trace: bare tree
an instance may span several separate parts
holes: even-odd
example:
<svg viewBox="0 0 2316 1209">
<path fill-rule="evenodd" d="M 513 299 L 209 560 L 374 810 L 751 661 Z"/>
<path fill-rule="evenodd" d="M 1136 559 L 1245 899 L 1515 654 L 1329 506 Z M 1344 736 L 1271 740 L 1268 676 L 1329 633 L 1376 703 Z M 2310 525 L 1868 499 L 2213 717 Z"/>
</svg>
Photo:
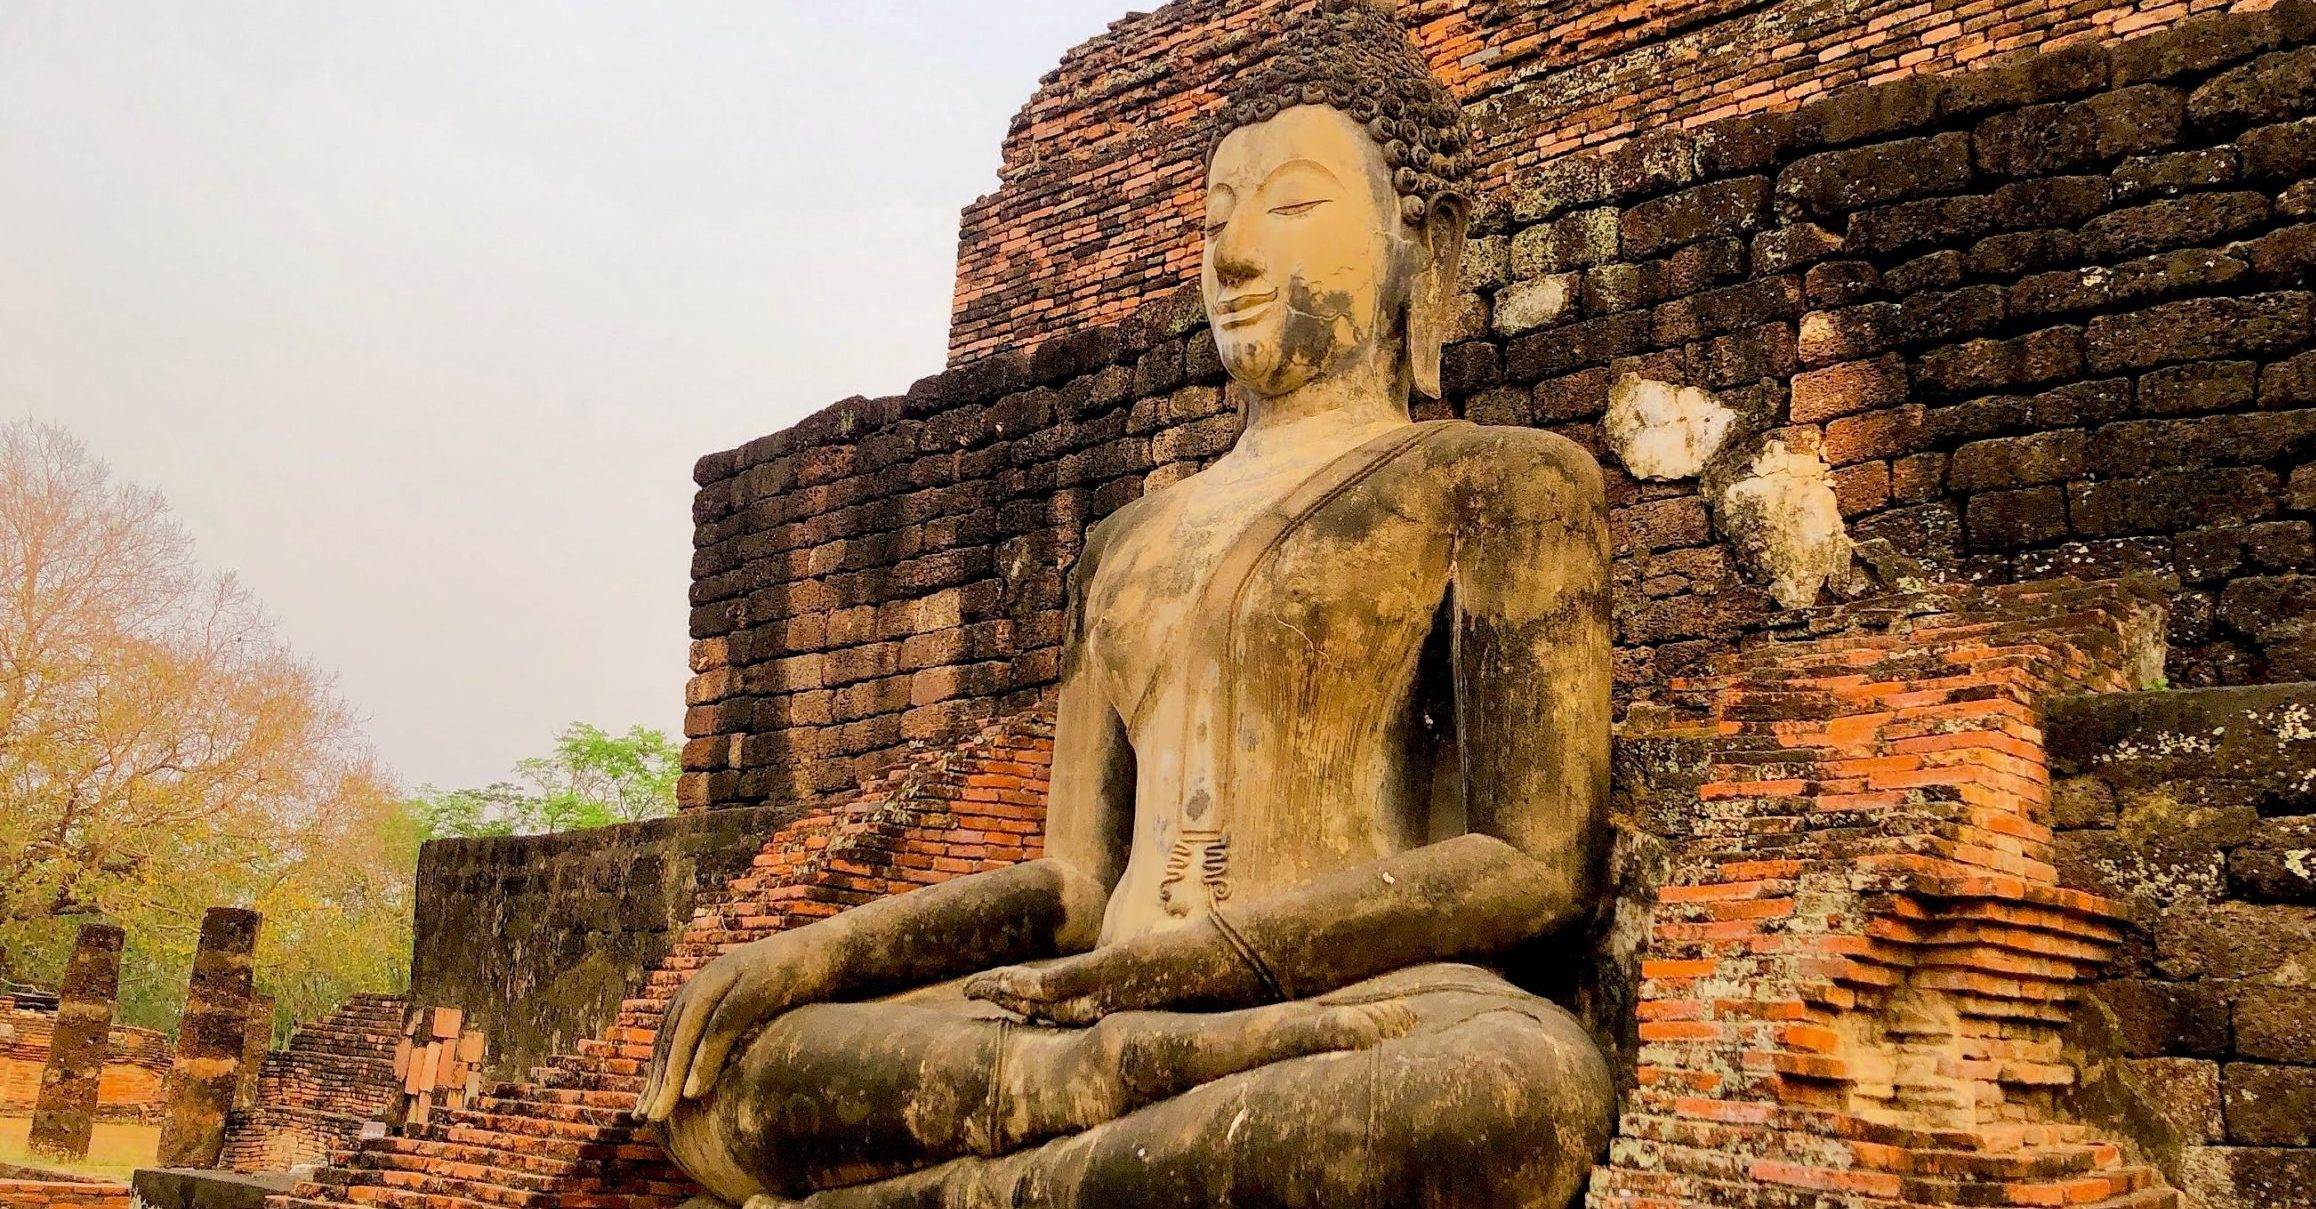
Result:
<svg viewBox="0 0 2316 1209">
<path fill-rule="evenodd" d="M 341 881 L 346 852 L 315 850 L 320 836 L 342 844 L 348 813 L 367 815 L 387 800 L 350 712 L 326 678 L 277 641 L 257 604 L 230 578 L 200 570 L 190 540 L 155 492 L 120 482 L 79 442 L 56 427 L 20 422 L 0 428 L 0 976 L 65 918 L 100 913 L 121 917 L 164 952 L 214 902 L 259 900 L 322 863 Z"/>
</svg>

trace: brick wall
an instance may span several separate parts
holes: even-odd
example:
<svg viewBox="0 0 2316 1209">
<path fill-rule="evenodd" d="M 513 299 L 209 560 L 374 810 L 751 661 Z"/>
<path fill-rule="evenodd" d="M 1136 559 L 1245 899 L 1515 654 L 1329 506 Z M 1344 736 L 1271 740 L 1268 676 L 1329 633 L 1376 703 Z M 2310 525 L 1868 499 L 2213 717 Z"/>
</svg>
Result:
<svg viewBox="0 0 2316 1209">
<path fill-rule="evenodd" d="M 690 918 L 698 893 L 721 885 L 747 864 L 763 836 L 787 818 L 743 813 L 729 817 L 689 816 L 549 835 L 433 841 L 422 848 L 417 875 L 410 1002 L 423 1007 L 456 1007 L 489 1036 L 488 1073 L 495 1078 L 516 1075 L 605 1026 L 634 982 L 668 951 Z"/>
<path fill-rule="evenodd" d="M 2309 1209 L 2316 1204 L 2316 786 L 2316 687 L 2295 685 L 2143 694 L 2066 702 L 2050 719 L 2058 867 L 2069 881 L 2108 895 L 2128 908 L 2129 936 L 2119 960 L 2092 989 L 2099 1011 L 2080 1025 L 2113 1058 L 2102 1081 L 2080 1097 L 2085 1113 L 2124 1122 L 2180 1189 L 2211 1209 Z"/>
<path fill-rule="evenodd" d="M 1702 1209 L 1706 1206 L 2060 1205 L 2164 1209 L 2179 1203 L 2156 1169 L 2118 1145 L 2128 1137 L 2075 1121 L 2064 1102 L 2080 1071 L 2061 1041 L 2077 999 L 2125 939 L 2114 903 L 2062 885 L 2054 855 L 2050 785 L 2040 725 L 2047 702 L 2065 692 L 2128 690 L 2155 672 L 2162 613 L 2152 598 L 2058 582 L 1987 590 L 1946 590 L 1813 611 L 1802 635 L 1718 658 L 1673 685 L 1666 712 L 1627 727 L 1626 745 L 1656 751 L 1639 766 L 1690 770 L 1638 820 L 1671 847 L 1638 973 L 1638 1087 L 1626 1098 L 1608 1159 L 1590 1183 L 1591 1209 Z"/>
<path fill-rule="evenodd" d="M 1602 453 L 1614 512 L 1619 704 L 1660 695 L 1669 672 L 1792 620 L 1735 560 L 1696 481 L 1638 483 L 1603 450 L 1600 422 L 1613 382 L 1626 373 L 1705 389 L 1742 418 L 1727 464 L 1772 437 L 1824 454 L 1852 533 L 1923 561 L 1932 577 L 1997 581 L 2145 573 L 2168 578 L 2175 607 L 2171 680 L 2186 686 L 2316 677 L 2316 536 L 2316 305 L 2305 276 L 2316 247 L 2316 136 L 2301 124 L 2316 110 L 2316 10 L 2294 0 L 2263 13 L 2201 17 L 2125 43 L 2091 42 L 1981 70 L 1849 89 L 1790 111 L 1738 117 L 1554 161 L 1513 181 L 1513 201 L 1471 247 L 1462 336 L 1447 352 L 1447 403 L 1425 413 L 1553 428 Z M 797 426 L 698 463 L 685 807 L 790 801 L 848 786 L 908 748 L 1038 701 L 1056 671 L 1064 580 L 1088 524 L 1129 499 L 1191 473 L 1229 447 L 1238 424 L 1194 292 L 1185 288 L 1139 307 L 1128 319 L 964 364 L 895 398 L 846 400 Z"/>
<path fill-rule="evenodd" d="M 1738 114 L 1785 110 L 1847 86 L 1981 65 L 2011 51 L 2141 34 L 2229 4 L 2212 0 L 1978 0 L 1954 5 L 1905 0 L 1677 0 L 1653 5 L 1617 0 L 1548 5 L 1535 0 L 1401 0 L 1404 21 L 1437 70 L 1465 102 L 1478 130 L 1479 193 L 1489 207 L 1518 213 L 1521 177 L 1569 152 L 1615 146 L 1640 132 L 1697 127 Z M 1150 13 L 1131 15 L 1068 54 L 1017 116 L 1005 142 L 1000 189 L 967 207 L 962 224 L 951 343 L 953 364 L 1116 320 L 1195 275 L 1203 177 L 1201 119 L 1218 104 L 1217 87 L 1245 54 L 1247 29 L 1283 0 L 1177 0 Z"/>
<path fill-rule="evenodd" d="M 160 1110 L 162 1083 L 174 1059 L 169 1037 L 153 1030 L 117 1025 L 110 1032 L 106 1063 L 100 1076 L 98 1118 L 110 1120 L 155 1118 Z M 55 1019 L 54 999 L 44 999 L 38 1006 L 18 1005 L 12 998 L 0 995 L 0 1113 L 30 1113 L 37 1102 L 41 1077 L 46 1065 Z"/>
<path fill-rule="evenodd" d="M 393 1072 L 395 1045 L 402 1037 L 407 1000 L 397 995 L 360 994 L 321 1019 L 300 1025 L 286 1048 L 267 1054 L 259 1072 L 256 1104 L 230 1114 L 222 1166 L 237 1172 L 283 1171 L 295 1165 L 318 1162 L 354 1144 L 365 1122 L 391 1120 L 400 1108 L 402 1081 Z"/>
<path fill-rule="evenodd" d="M 13 1209 L 131 1209 L 131 1193 L 128 1185 L 91 1182 L 59 1182 L 0 1179 L 0 1204 Z"/>
</svg>

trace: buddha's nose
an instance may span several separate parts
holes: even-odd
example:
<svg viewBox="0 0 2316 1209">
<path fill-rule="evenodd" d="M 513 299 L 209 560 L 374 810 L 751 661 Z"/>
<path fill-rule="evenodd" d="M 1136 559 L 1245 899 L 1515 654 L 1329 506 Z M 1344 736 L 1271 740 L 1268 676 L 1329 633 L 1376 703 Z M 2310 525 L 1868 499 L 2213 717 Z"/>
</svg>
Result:
<svg viewBox="0 0 2316 1209">
<path fill-rule="evenodd" d="M 1223 242 L 1216 247 L 1214 258 L 1214 269 L 1218 282 L 1225 287 L 1241 286 L 1260 277 L 1264 268 L 1260 261 L 1229 240 L 1226 232 Z"/>
</svg>

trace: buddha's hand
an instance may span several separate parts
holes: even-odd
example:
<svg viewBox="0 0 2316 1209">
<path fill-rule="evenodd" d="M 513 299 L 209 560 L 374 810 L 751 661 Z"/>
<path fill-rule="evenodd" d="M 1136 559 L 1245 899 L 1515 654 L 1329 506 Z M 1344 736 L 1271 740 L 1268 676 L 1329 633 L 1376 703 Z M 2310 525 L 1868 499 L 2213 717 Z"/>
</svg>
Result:
<svg viewBox="0 0 2316 1209">
<path fill-rule="evenodd" d="M 1027 1018 L 1069 1026 L 1089 1026 L 1123 1007 L 1111 1001 L 1113 986 L 1105 974 L 1110 962 L 1106 951 L 1099 950 L 1036 966 L 1018 965 L 990 970 L 967 979 L 962 988 L 967 997 L 990 1002 Z"/>
<path fill-rule="evenodd" d="M 1274 989 L 1258 978 L 1212 922 L 1146 935 L 1050 962 L 996 968 L 967 980 L 963 988 L 966 996 L 991 1002 L 1031 1019 L 1071 1026 L 1089 1026 L 1114 1013 L 1198 1005 L 1205 1009 L 1251 1006 L 1277 999 Z"/>
<path fill-rule="evenodd" d="M 714 1084 L 734 1046 L 758 1024 L 814 999 L 821 981 L 811 973 L 824 965 L 823 936 L 809 926 L 756 941 L 727 953 L 697 972 L 673 998 L 657 1032 L 652 1058 L 633 1114 L 642 1120 L 663 1121 L 673 1113 L 682 1099 L 704 1096 Z"/>
</svg>

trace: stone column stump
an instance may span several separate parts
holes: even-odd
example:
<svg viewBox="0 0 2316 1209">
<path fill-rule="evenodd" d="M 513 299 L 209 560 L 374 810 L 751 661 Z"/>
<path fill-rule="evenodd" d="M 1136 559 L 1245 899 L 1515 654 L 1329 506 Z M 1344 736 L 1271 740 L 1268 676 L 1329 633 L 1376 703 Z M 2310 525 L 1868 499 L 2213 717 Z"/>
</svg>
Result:
<svg viewBox="0 0 2316 1209">
<path fill-rule="evenodd" d="M 259 1081 L 264 1061 L 271 1048 L 276 1001 L 274 997 L 252 992 L 247 1016 L 245 1049 L 235 1100 L 236 1108 L 248 1109 L 256 1106 L 259 1093 Z"/>
<path fill-rule="evenodd" d="M 77 1162 L 87 1157 L 117 1000 L 124 931 L 117 925 L 99 922 L 82 925 L 60 991 L 58 1012 L 31 1125 L 28 1146 L 34 1156 Z"/>
<path fill-rule="evenodd" d="M 174 1064 L 166 1082 L 166 1111 L 156 1162 L 166 1168 L 210 1168 L 216 1166 L 222 1150 L 227 1115 L 234 1103 L 247 1041 L 254 950 L 260 924 L 257 911 L 222 907 L 206 911 L 181 1021 Z"/>
</svg>

